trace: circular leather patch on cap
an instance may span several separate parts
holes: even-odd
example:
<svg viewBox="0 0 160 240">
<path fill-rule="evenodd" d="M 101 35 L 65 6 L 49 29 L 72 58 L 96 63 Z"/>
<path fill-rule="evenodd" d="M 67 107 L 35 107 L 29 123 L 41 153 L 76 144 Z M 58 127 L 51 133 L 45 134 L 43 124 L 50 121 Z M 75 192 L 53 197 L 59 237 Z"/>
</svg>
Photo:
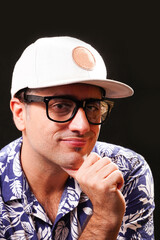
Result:
<svg viewBox="0 0 160 240">
<path fill-rule="evenodd" d="M 96 63 L 95 59 L 93 55 L 87 48 L 80 46 L 75 48 L 74 47 L 72 54 L 74 60 L 77 65 L 82 68 L 88 70 L 93 70 L 94 66 L 95 68 L 95 63 Z"/>
</svg>

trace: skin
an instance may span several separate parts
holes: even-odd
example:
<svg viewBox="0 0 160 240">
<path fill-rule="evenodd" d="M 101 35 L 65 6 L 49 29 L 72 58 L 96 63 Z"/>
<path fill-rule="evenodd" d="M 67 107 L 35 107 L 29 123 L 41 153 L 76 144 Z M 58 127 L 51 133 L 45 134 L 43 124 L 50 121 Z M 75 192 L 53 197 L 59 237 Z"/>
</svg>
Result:
<svg viewBox="0 0 160 240">
<path fill-rule="evenodd" d="M 100 126 L 89 124 L 83 109 L 79 109 L 75 117 L 70 121 L 66 123 L 56 123 L 48 119 L 46 115 L 45 103 L 36 103 L 26 104 L 22 103 L 14 97 L 11 101 L 10 106 L 13 113 L 14 122 L 19 130 L 22 131 L 23 139 L 23 143 L 21 153 L 21 162 L 23 170 L 33 192 L 38 200 L 43 206 L 51 221 L 54 222 L 57 212 L 59 203 L 68 175 L 74 177 L 79 183 L 82 189 L 89 197 L 93 205 L 93 215 L 79 239 L 102 239 L 116 239 L 123 217 L 125 209 L 125 204 L 124 199 L 119 189 L 123 184 L 123 178 L 121 173 L 115 164 L 107 157 L 101 158 L 95 153 L 90 153 L 94 146 L 99 136 Z M 57 87 L 53 87 L 36 90 L 33 94 L 43 96 L 66 95 L 70 95 L 80 100 L 88 98 L 101 98 L 101 92 L 99 88 L 95 86 L 83 84 L 75 84 Z"/>
</svg>

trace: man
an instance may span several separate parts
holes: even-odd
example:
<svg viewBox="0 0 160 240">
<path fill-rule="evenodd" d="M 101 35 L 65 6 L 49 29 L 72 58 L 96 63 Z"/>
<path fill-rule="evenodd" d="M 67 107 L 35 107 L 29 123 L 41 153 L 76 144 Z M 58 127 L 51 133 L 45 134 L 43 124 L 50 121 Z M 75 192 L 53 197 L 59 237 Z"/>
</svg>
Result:
<svg viewBox="0 0 160 240">
<path fill-rule="evenodd" d="M 154 207 L 152 174 L 149 167 L 142 156 L 128 149 L 114 145 L 97 141 L 101 125 L 108 116 L 113 106 L 113 102 L 107 99 L 130 97 L 133 93 L 132 88 L 120 82 L 106 79 L 106 68 L 101 56 L 95 49 L 88 44 L 75 38 L 65 37 L 56 37 L 52 38 L 43 38 L 30 45 L 24 52 L 15 66 L 13 75 L 11 92 L 12 96 L 10 105 L 16 127 L 22 132 L 22 138 L 16 140 L 1 150 L 0 155 L 0 187 L 1 194 L 0 199 L 0 239 L 54 239 L 58 240 L 73 239 L 87 240 L 120 239 L 154 239 L 153 230 L 153 213 Z"/>
</svg>

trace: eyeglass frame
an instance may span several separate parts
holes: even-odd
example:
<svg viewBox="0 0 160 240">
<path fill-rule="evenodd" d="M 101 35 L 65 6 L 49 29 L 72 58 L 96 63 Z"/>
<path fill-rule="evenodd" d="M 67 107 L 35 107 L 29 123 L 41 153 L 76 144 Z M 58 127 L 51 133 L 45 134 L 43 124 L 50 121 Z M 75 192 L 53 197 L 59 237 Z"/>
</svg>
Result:
<svg viewBox="0 0 160 240">
<path fill-rule="evenodd" d="M 91 98 L 82 100 L 78 100 L 75 98 L 67 95 L 57 96 L 42 96 L 26 94 L 25 91 L 23 97 L 25 103 L 42 102 L 44 102 L 46 106 L 46 114 L 49 120 L 50 120 L 54 122 L 61 123 L 65 123 L 71 121 L 75 116 L 79 109 L 80 108 L 82 108 L 84 111 L 87 119 L 90 124 L 97 125 L 101 125 L 105 122 L 109 115 L 114 105 L 114 102 L 110 100 L 107 99 L 109 98 L 102 97 L 101 99 Z M 55 98 L 67 99 L 72 101 L 75 102 L 76 106 L 74 109 L 70 118 L 66 120 L 62 121 L 60 121 L 52 119 L 49 115 L 49 109 L 48 104 L 51 99 L 57 99 Z M 97 101 L 105 101 L 108 105 L 108 110 L 107 114 L 105 118 L 102 122 L 98 123 L 92 123 L 88 118 L 85 107 L 86 107 L 86 103 L 90 101 L 90 102 Z"/>
</svg>

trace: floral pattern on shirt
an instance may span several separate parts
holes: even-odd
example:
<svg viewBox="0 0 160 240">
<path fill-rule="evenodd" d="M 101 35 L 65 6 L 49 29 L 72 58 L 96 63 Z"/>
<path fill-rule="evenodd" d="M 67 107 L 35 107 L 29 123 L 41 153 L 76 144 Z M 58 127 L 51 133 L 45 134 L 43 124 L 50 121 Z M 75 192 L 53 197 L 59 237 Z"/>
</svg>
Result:
<svg viewBox="0 0 160 240">
<path fill-rule="evenodd" d="M 13 240 L 32 239 L 34 240 L 39 239 L 47 240 L 51 239 L 60 240 L 77 240 L 85 227 L 92 214 L 92 204 L 86 195 L 82 192 L 78 183 L 72 178 L 68 178 L 59 206 L 57 216 L 53 225 L 43 209 L 43 208 L 30 190 L 28 183 L 21 168 L 20 159 L 20 151 L 22 143 L 22 138 L 21 138 L 14 141 L 5 147 L 0 152 L 0 239 L 9 239 Z M 145 239 L 154 239 L 153 216 L 154 204 L 153 181 L 152 174 L 148 165 L 143 157 L 132 151 L 116 145 L 98 142 L 97 142 L 93 150 L 95 152 L 103 157 L 108 156 L 116 163 L 123 174 L 125 182 L 122 192 L 125 198 L 126 204 L 126 212 L 124 216 L 121 228 L 117 239 L 134 239 L 138 240 Z"/>
</svg>

